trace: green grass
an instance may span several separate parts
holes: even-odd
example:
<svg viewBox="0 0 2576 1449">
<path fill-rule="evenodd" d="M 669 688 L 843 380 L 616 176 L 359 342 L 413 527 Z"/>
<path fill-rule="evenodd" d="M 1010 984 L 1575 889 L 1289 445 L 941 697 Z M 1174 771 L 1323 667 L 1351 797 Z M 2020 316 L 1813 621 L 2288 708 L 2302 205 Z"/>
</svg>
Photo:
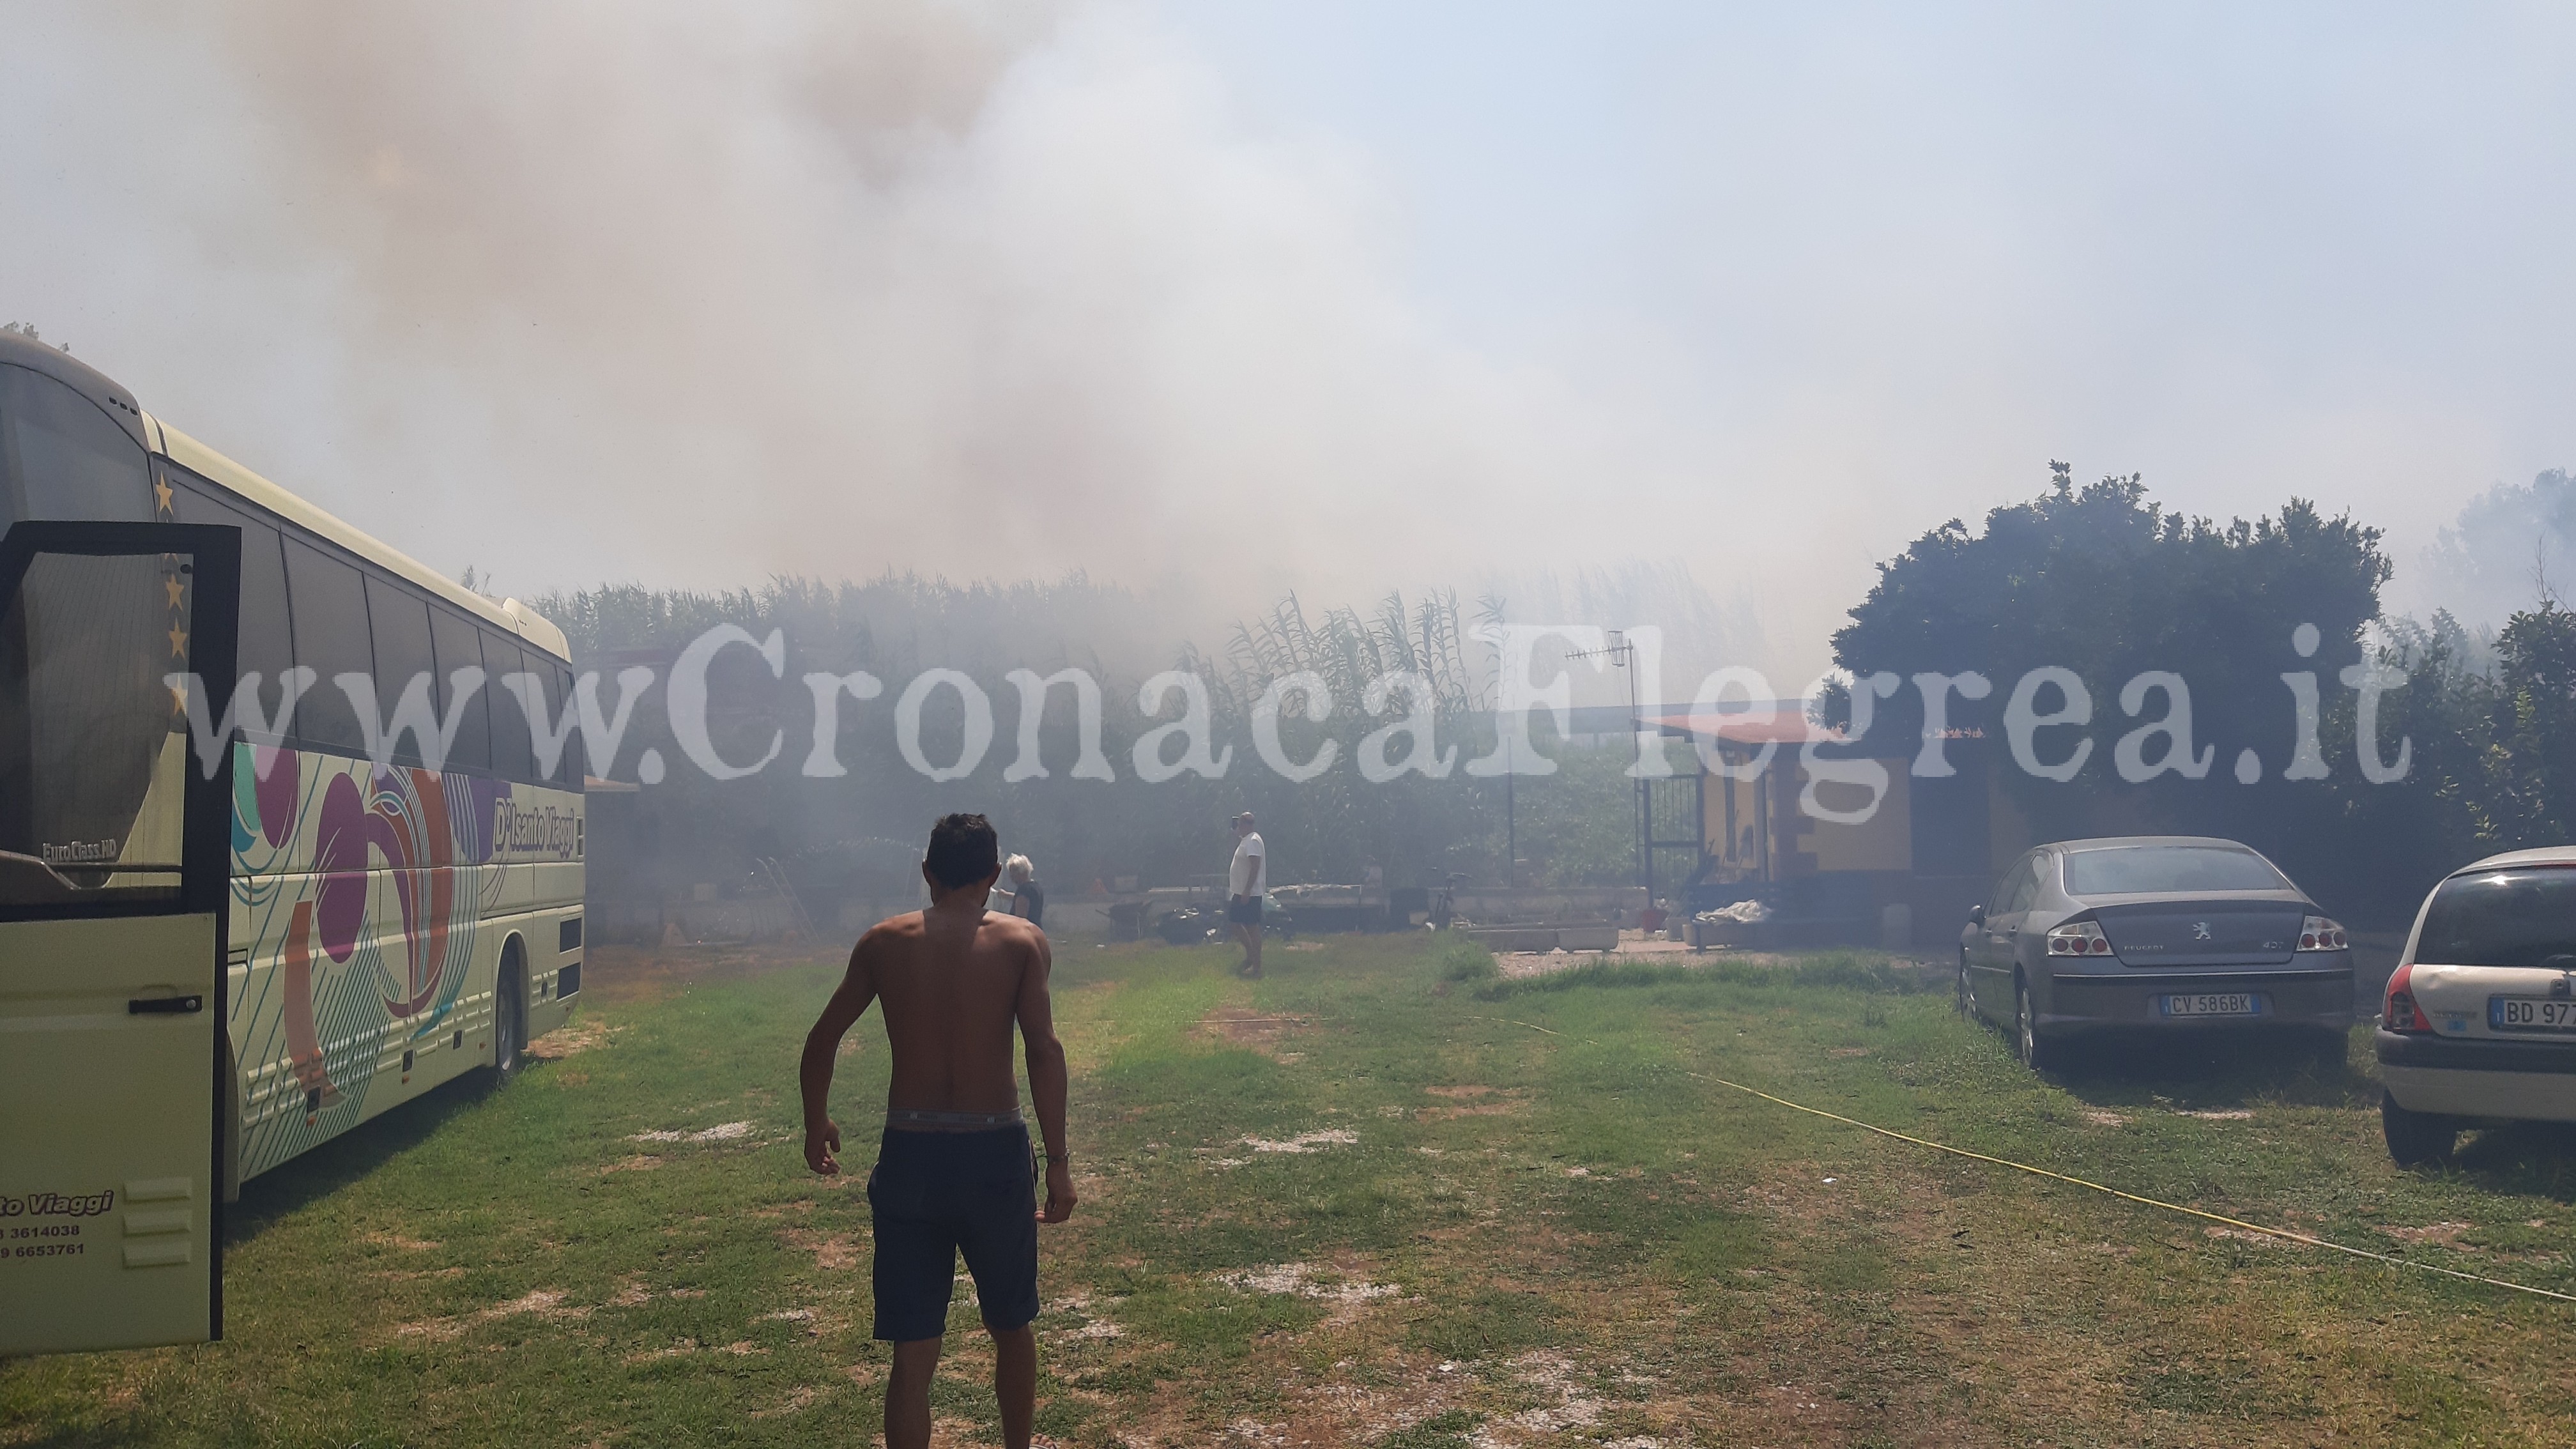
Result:
<svg viewBox="0 0 2576 1449">
<path fill-rule="evenodd" d="M 2061 1082 L 2034 1078 L 1950 1009 L 1946 986 L 1870 956 L 1818 956 L 1780 967 L 1598 967 L 1516 982 L 1469 954 L 1407 936 L 1273 952 L 1265 982 L 1236 981 L 1216 949 L 1071 948 L 1059 968 L 1059 1015 L 1073 1060 L 1079 1217 L 1045 1234 L 1040 1431 L 1067 1445 L 1242 1442 L 1260 1434 L 1405 1449 L 1492 1442 L 2213 1444 L 2317 1442 L 2563 1445 L 2576 1438 L 2576 1308 L 2208 1231 L 2206 1224 L 1868 1135 L 1726 1090 L 1719 1076 L 1882 1125 L 2270 1225 L 2573 1292 L 2571 1134 L 2523 1129 L 2472 1140 L 2452 1169 L 2401 1173 L 2380 1150 L 2364 1045 L 2344 1068 L 2136 1056 Z M 228 1342 L 213 1347 L 0 1364 L 0 1444 L 733 1445 L 865 1441 L 886 1356 L 869 1336 L 864 1171 L 887 1063 L 872 1017 L 836 1091 L 852 1177 L 818 1182 L 797 1154 L 794 1052 L 834 973 L 798 966 L 588 1006 L 578 1027 L 606 1037 L 492 1095 L 448 1090 L 254 1183 L 228 1226 Z M 962 1287 L 936 1403 L 954 1443 L 993 1438 L 988 1366 Z M 700 1142 L 635 1139 L 737 1123 L 749 1134 Z"/>
</svg>

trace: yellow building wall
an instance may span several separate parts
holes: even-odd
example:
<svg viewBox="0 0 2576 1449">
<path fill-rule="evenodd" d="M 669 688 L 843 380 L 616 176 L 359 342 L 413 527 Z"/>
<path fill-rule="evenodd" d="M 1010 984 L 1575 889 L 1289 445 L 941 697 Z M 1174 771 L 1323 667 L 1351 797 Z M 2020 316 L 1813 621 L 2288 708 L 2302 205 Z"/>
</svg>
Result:
<svg viewBox="0 0 2576 1449">
<path fill-rule="evenodd" d="M 1897 759 L 1878 762 L 1888 771 L 1888 785 L 1873 815 L 1866 821 L 1845 824 L 1814 818 L 1800 808 L 1809 777 L 1793 755 L 1783 752 L 1761 780 L 1737 780 L 1710 773 L 1704 781 L 1702 836 L 1708 853 L 1722 868 L 1744 872 L 1768 868 L 1774 877 L 1829 871 L 1906 871 L 1913 868 L 1909 760 Z M 1866 788 L 1829 782 L 1819 786 L 1818 803 L 1835 810 L 1856 810 L 1868 800 Z M 1731 799 L 1733 830 L 1728 826 Z"/>
<path fill-rule="evenodd" d="M 1762 859 L 1759 782 L 1709 774 L 1704 782 L 1702 838 L 1706 852 L 1728 870 L 1758 869 Z M 1733 806 L 1731 818 L 1729 811 L 1730 798 Z"/>
<path fill-rule="evenodd" d="M 1866 821 L 1848 824 L 1808 817 L 1802 847 L 1813 854 L 1815 871 L 1905 871 L 1913 869 L 1908 760 L 1898 759 L 1877 761 L 1888 773 L 1887 787 L 1874 812 Z M 1818 788 L 1818 803 L 1825 808 L 1848 811 L 1858 808 L 1868 800 L 1866 787 L 1828 782 Z M 1798 781 L 1802 792 L 1807 782 L 1801 770 Z"/>
</svg>

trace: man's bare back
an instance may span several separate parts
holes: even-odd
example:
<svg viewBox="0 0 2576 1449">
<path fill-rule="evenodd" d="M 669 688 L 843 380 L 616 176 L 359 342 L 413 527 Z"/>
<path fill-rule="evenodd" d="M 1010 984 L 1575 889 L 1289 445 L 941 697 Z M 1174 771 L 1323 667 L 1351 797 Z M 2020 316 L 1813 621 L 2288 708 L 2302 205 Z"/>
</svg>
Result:
<svg viewBox="0 0 2576 1449">
<path fill-rule="evenodd" d="M 1030 1324 L 1038 1312 L 1036 1222 L 1063 1222 L 1076 1206 L 1066 1147 L 1067 1063 L 1052 1026 L 1049 946 L 1043 933 L 1026 919 L 988 914 L 983 905 L 1000 869 L 991 824 L 980 815 L 951 815 L 935 826 L 922 872 L 933 893 L 930 907 L 877 924 L 856 943 L 843 981 L 809 1034 L 800 1066 L 808 1164 L 820 1174 L 838 1174 L 842 1133 L 827 1108 L 839 1042 L 872 1002 L 881 1000 L 892 1057 L 886 1126 L 868 1193 L 875 1224 L 872 1272 L 879 1338 L 895 1344 L 886 1391 L 886 1440 L 891 1449 L 926 1449 L 930 1432 L 929 1385 L 939 1357 L 958 1256 L 967 1262 L 995 1350 L 995 1385 L 1006 1447 L 1026 1449 L 1032 1432 L 1036 1344 Z M 1024 1044 L 1030 1096 L 1046 1152 L 1045 1203 L 1037 1208 L 1030 1179 L 1032 1148 L 1021 1115 L 1009 1051 L 1015 1024 Z"/>
<path fill-rule="evenodd" d="M 976 896 L 885 920 L 864 934 L 853 951 L 844 980 L 810 1034 L 801 1074 L 807 1110 L 808 1164 L 823 1174 L 838 1172 L 839 1130 L 825 1109 L 837 1044 L 872 1002 L 881 1002 L 892 1058 L 887 1110 L 972 1114 L 1011 1114 L 1020 1105 L 1010 1057 L 1014 1025 L 1026 1044 L 1032 1099 L 1050 1165 L 1047 1222 L 1063 1221 L 1074 1205 L 1068 1170 L 1059 1193 L 1056 1170 L 1067 1161 L 1064 1133 L 1065 1070 L 1062 1049 L 1053 1032 L 1050 993 L 1051 951 L 1044 933 L 1023 919 L 987 913 Z M 974 896 L 970 886 L 952 894 Z"/>
<path fill-rule="evenodd" d="M 851 973 L 881 1001 L 893 1056 L 888 1108 L 983 1113 L 1005 1113 L 1019 1106 L 1011 1055 L 1014 1022 L 1023 1022 L 1032 1041 L 1052 1037 L 1051 1011 L 1046 982 L 1051 961 L 1045 937 L 1023 919 L 987 913 L 978 920 L 940 918 L 925 911 L 888 919 L 863 936 L 852 954 Z"/>
</svg>

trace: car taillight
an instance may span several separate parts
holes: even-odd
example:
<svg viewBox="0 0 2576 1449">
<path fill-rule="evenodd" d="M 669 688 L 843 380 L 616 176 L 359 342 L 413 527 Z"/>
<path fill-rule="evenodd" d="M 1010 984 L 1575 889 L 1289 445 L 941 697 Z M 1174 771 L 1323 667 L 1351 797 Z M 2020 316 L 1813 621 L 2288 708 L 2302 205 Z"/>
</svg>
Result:
<svg viewBox="0 0 2576 1449">
<path fill-rule="evenodd" d="M 2301 952 L 2339 950 L 2346 949 L 2348 942 L 2345 931 L 2336 921 L 2319 916 L 2305 916 L 2296 950 Z"/>
<path fill-rule="evenodd" d="M 2398 967 L 2389 980 L 2382 1012 L 2382 1027 L 2388 1031 L 2402 1033 L 2431 1033 L 2432 1027 L 2417 1003 L 2411 991 L 2411 963 Z"/>
<path fill-rule="evenodd" d="M 2113 954 L 2113 948 L 2098 924 L 2090 920 L 2066 923 L 2052 930 L 2047 935 L 2047 953 L 2053 956 L 2107 956 Z"/>
</svg>

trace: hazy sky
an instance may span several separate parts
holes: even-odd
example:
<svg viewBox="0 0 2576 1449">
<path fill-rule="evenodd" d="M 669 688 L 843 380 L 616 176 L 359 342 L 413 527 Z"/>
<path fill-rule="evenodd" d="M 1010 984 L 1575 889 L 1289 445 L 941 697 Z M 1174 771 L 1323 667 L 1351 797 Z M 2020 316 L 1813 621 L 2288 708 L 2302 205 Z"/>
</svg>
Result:
<svg viewBox="0 0 2576 1449">
<path fill-rule="evenodd" d="M 0 307 L 135 387 L 146 407 L 432 564 L 486 569 L 511 593 L 605 580 L 720 586 L 782 571 L 1014 577 L 1076 570 L 1167 590 L 1189 621 L 1257 607 L 1286 587 L 1323 601 L 1644 560 L 1687 564 L 1730 636 L 1703 642 L 1802 683 L 1839 615 L 1916 532 L 2038 490 L 2054 457 L 2086 476 L 2141 470 L 2160 499 L 2222 518 L 2304 494 L 2390 530 L 2399 607 L 2422 607 L 2417 556 L 2475 493 L 2576 462 L 2576 191 L 2576 12 L 2550 7 L 1774 7 L 1444 4 L 747 4 L 34 5 L 1 0 Z"/>
</svg>

